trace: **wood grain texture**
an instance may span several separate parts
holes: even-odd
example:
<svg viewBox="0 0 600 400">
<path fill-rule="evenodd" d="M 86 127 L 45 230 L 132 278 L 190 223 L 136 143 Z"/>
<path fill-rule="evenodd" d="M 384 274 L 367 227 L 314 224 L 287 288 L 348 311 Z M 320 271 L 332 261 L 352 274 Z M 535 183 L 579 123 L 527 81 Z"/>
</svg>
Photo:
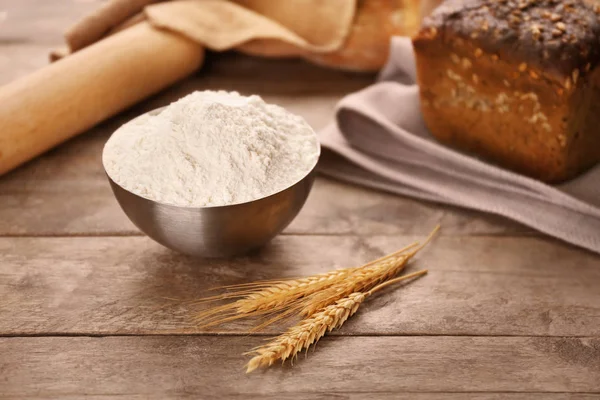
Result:
<svg viewBox="0 0 600 400">
<path fill-rule="evenodd" d="M 318 177 L 305 206 L 299 215 L 286 230 L 285 234 L 368 235 L 425 234 L 438 222 L 444 226 L 444 234 L 469 235 L 489 235 L 534 234 L 527 228 L 502 218 L 461 209 L 420 202 L 412 199 L 344 184 L 324 177 Z M 22 191 L 10 190 L 5 193 L 0 192 L 0 236 L 74 236 L 141 235 L 120 209 L 101 171 L 99 173 L 101 180 L 80 185 L 75 176 L 72 181 L 67 178 L 53 186 L 50 181 L 26 178 L 18 183 L 30 186 Z"/>
<path fill-rule="evenodd" d="M 21 77 L 48 64 L 48 55 L 51 50 L 62 45 L 62 32 L 82 16 L 96 8 L 103 0 L 88 0 L 84 1 L 72 0 L 42 1 L 36 0 L 2 0 L 0 4 L 0 12 L 2 16 L 0 20 L 0 86 Z"/>
<path fill-rule="evenodd" d="M 230 395 L 263 396 L 298 395 L 304 397 L 314 394 L 327 395 L 357 394 L 375 388 L 382 393 L 425 392 L 562 392 L 600 393 L 600 340 L 592 338 L 427 337 L 328 337 L 319 343 L 319 351 L 311 352 L 307 359 L 301 358 L 293 368 L 287 365 L 248 375 L 244 374 L 243 366 L 248 359 L 242 353 L 261 343 L 261 337 L 171 337 L 39 338 L 0 338 L 0 368 L 3 378 L 3 396 L 26 397 L 40 393 L 57 396 L 77 395 L 85 388 L 85 394 L 111 396 L 149 395 L 171 397 L 182 395 L 195 395 L 204 398 L 222 398 Z"/>
<path fill-rule="evenodd" d="M 74 238 L 0 238 L 0 335 L 71 334 L 173 334 L 200 332 L 191 322 L 191 315 L 202 308 L 188 306 L 185 302 L 207 296 L 206 290 L 213 287 L 259 280 L 310 275 L 365 262 L 393 251 L 419 238 L 399 236 L 289 236 L 280 237 L 255 254 L 233 260 L 197 260 L 178 255 L 144 237 Z M 589 336 L 600 335 L 599 258 L 564 245 L 536 238 L 458 237 L 443 236 L 439 238 L 416 259 L 411 270 L 429 268 L 429 275 L 405 286 L 373 297 L 343 329 L 340 334 L 413 335 L 474 335 Z M 239 323 L 217 328 L 213 332 L 245 333 L 250 325 Z"/>
<path fill-rule="evenodd" d="M 164 105 L 196 89 L 223 89 L 258 94 L 305 117 L 318 130 L 330 122 L 335 104 L 345 94 L 370 85 L 374 76 L 349 74 L 323 69 L 295 60 L 277 61 L 261 60 L 229 54 L 211 55 L 203 71 L 0 179 L 0 337 L 0 399 L 101 398 L 154 399 L 177 398 L 343 399 L 532 400 L 600 399 L 600 257 L 535 234 L 529 229 L 505 219 L 368 190 L 319 177 L 304 210 L 284 234 L 256 253 L 233 260 L 196 260 L 178 255 L 141 236 L 119 209 L 106 182 L 100 160 L 103 143 L 118 126 L 141 113 Z M 247 336 L 248 324 L 235 324 L 202 333 L 189 322 L 194 309 L 166 297 L 186 300 L 201 297 L 207 288 L 218 285 L 323 272 L 368 261 L 425 235 L 438 221 L 443 227 L 442 236 L 418 258 L 411 269 L 429 267 L 430 275 L 401 288 L 388 290 L 373 298 L 339 331 L 319 344 L 319 349 L 293 368 L 287 366 L 248 376 L 243 375 L 244 351 L 263 342 L 264 336 Z M 0 23 L 0 85 L 46 65 L 48 51 L 62 44 L 61 32 L 83 14 L 98 6 L 101 0 L 0 0 L 0 13 L 8 17 Z"/>
<path fill-rule="evenodd" d="M 298 393 L 268 394 L 228 393 L 225 398 L 235 400 L 244 400 L 254 398 L 264 400 L 295 400 L 307 398 L 314 400 L 361 400 L 365 399 L 376 400 L 596 400 L 600 399 L 600 394 L 566 393 L 531 392 L 524 393 L 504 392 L 462 392 L 454 393 L 432 392 L 387 392 L 362 390 L 354 393 L 342 392 L 332 392 L 324 389 L 323 393 Z M 85 399 L 121 398 L 135 400 L 160 400 L 176 398 L 181 399 L 196 399 L 200 397 L 204 399 L 221 399 L 225 397 L 212 392 L 208 394 L 202 394 L 177 392 L 176 394 L 148 394 L 112 393 L 108 395 L 85 394 Z M 28 396 L 29 399 L 77 399 L 82 398 L 80 394 L 71 395 L 63 394 L 55 396 L 50 394 L 46 395 L 39 394 Z M 21 397 L 0 395 L 0 399 L 4 400 L 15 399 L 21 399 Z"/>
</svg>

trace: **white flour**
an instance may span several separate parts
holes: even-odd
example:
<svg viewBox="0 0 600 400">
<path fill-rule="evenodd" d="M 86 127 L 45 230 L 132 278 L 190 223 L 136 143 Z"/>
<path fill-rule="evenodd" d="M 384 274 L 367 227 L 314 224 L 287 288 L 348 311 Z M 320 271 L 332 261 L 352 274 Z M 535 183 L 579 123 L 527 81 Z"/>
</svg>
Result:
<svg viewBox="0 0 600 400">
<path fill-rule="evenodd" d="M 288 112 L 279 106 L 266 104 L 259 96 L 244 97 L 235 92 L 205 91 L 193 93 L 170 105 L 158 115 L 152 116 L 145 115 L 126 124 L 114 133 L 104 148 L 103 163 L 108 174 L 117 184 L 140 196 L 163 203 L 191 207 L 228 205 L 254 200 L 276 193 L 292 185 L 306 175 L 315 165 L 319 152 L 316 135 L 304 119 Z"/>
</svg>

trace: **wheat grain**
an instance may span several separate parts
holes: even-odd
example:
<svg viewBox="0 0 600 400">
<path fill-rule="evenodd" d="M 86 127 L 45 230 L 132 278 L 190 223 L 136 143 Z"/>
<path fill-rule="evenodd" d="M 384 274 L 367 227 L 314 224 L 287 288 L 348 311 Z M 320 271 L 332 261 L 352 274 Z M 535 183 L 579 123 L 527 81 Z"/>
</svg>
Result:
<svg viewBox="0 0 600 400">
<path fill-rule="evenodd" d="M 260 367 L 270 366 L 278 360 L 284 361 L 289 358 L 295 356 L 301 351 L 308 348 L 315 343 L 327 333 L 342 326 L 346 320 L 354 314 L 367 297 L 389 285 L 426 274 L 425 270 L 387 281 L 373 288 L 367 292 L 354 292 L 317 312 L 302 321 L 269 343 L 254 350 L 250 353 L 256 355 L 247 363 L 247 373 L 251 372 Z"/>
<path fill-rule="evenodd" d="M 284 334 L 265 346 L 255 350 L 256 356 L 251 359 L 247 366 L 247 372 L 250 372 L 262 366 L 270 366 L 278 360 L 284 361 L 317 341 L 327 332 L 343 324 L 350 316 L 354 314 L 365 297 L 365 293 L 354 293 L 349 296 L 339 300 L 334 304 L 315 314 L 311 317 L 302 321 L 297 325 L 291 328 Z"/>
<path fill-rule="evenodd" d="M 237 305 L 238 312 L 243 313 L 249 313 L 258 310 L 270 309 L 293 301 L 301 297 L 306 296 L 328 287 L 343 279 L 353 272 L 354 268 L 350 268 L 333 271 L 328 273 L 295 280 L 285 281 L 247 295 L 244 299 L 238 300 Z"/>
<path fill-rule="evenodd" d="M 209 309 L 196 316 L 196 321 L 206 327 L 217 325 L 250 316 L 257 316 L 282 312 L 291 307 L 298 299 L 324 289 L 342 280 L 352 272 L 353 268 L 338 270 L 305 278 L 278 282 L 267 287 L 256 290 L 245 291 L 237 294 L 240 299 L 231 303 Z M 220 298 L 214 297 L 218 300 L 231 298 L 233 294 L 226 294 Z"/>
<path fill-rule="evenodd" d="M 354 292 L 366 291 L 387 280 L 395 276 L 401 272 L 412 258 L 430 242 L 439 229 L 438 225 L 421 245 L 415 244 L 416 246 L 409 246 L 411 252 L 397 252 L 392 256 L 375 261 L 383 261 L 370 263 L 366 266 L 356 270 L 345 279 L 321 291 L 308 299 L 299 313 L 305 317 L 310 316 L 319 310 Z"/>
<path fill-rule="evenodd" d="M 306 317 L 310 316 L 319 310 L 355 292 L 367 291 L 378 284 L 396 275 L 404 269 L 408 260 L 407 257 L 400 256 L 396 259 L 390 260 L 355 272 L 346 279 L 319 292 L 309 299 L 300 311 L 301 315 Z"/>
<path fill-rule="evenodd" d="M 371 266 L 397 257 L 418 245 L 418 243 L 414 243 L 406 247 L 360 267 L 353 267 L 298 279 L 276 282 L 270 286 L 248 294 L 242 299 L 236 301 L 237 311 L 240 313 L 249 313 L 267 309 L 272 310 L 283 305 L 289 304 L 302 297 L 306 297 L 343 281 L 350 275 Z"/>
<path fill-rule="evenodd" d="M 364 265 L 360 267 L 355 267 L 338 270 L 327 273 L 294 280 L 284 281 L 277 283 L 272 286 L 250 294 L 237 302 L 238 312 L 243 313 L 250 313 L 258 310 L 273 309 L 293 302 L 302 297 L 306 297 L 327 288 L 345 281 L 348 276 L 352 275 L 356 272 L 371 268 L 374 264 L 385 262 L 390 259 L 395 259 L 402 254 L 418 245 L 418 243 L 414 243 L 400 250 Z"/>
<path fill-rule="evenodd" d="M 193 304 L 226 300 L 234 300 L 229 303 L 211 308 L 196 315 L 195 320 L 200 327 L 205 328 L 249 317 L 262 317 L 262 321 L 252 331 L 257 331 L 276 322 L 298 315 L 306 317 L 325 307 L 330 305 L 354 292 L 366 291 L 401 272 L 405 267 L 408 261 L 428 243 L 438 230 L 438 225 L 423 244 L 414 243 L 402 249 L 361 266 L 343 269 L 304 278 L 274 281 L 264 281 L 221 287 L 229 292 L 195 301 Z"/>
<path fill-rule="evenodd" d="M 400 250 L 360 267 L 352 267 L 298 279 L 274 281 L 264 281 L 254 284 L 247 284 L 224 287 L 223 289 L 233 288 L 235 292 L 205 298 L 195 302 L 200 303 L 220 300 L 239 299 L 230 303 L 212 308 L 198 314 L 195 318 L 197 323 L 205 328 L 251 316 L 255 317 L 263 315 L 276 314 L 276 316 L 257 326 L 254 330 L 259 330 L 292 314 L 304 307 L 301 300 L 308 299 L 312 295 L 343 282 L 358 270 L 371 270 L 376 267 L 378 263 L 383 263 L 390 259 L 395 259 L 402 254 L 417 247 L 419 243 L 414 243 Z"/>
</svg>

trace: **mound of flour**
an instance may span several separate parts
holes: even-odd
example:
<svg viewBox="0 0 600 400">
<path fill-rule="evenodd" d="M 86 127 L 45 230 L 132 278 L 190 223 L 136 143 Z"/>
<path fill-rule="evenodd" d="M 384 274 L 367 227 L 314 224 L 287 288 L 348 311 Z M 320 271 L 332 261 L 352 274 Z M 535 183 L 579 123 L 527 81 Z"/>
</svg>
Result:
<svg viewBox="0 0 600 400">
<path fill-rule="evenodd" d="M 279 106 L 267 104 L 258 96 L 245 97 L 235 92 L 205 91 L 193 93 L 170 105 L 157 115 L 145 115 L 122 126 L 106 143 L 103 154 L 103 163 L 107 173 L 117 184 L 140 196 L 163 203 L 191 207 L 228 205 L 254 200 L 276 193 L 292 185 L 306 175 L 316 163 L 319 151 L 316 135 L 304 119 L 288 112 Z"/>
</svg>

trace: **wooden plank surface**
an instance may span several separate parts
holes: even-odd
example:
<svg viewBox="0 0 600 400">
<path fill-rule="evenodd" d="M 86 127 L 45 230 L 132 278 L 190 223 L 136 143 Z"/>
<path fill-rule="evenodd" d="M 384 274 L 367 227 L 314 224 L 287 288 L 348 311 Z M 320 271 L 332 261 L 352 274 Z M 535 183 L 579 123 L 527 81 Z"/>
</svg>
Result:
<svg viewBox="0 0 600 400">
<path fill-rule="evenodd" d="M 80 238 L 0 238 L 0 313 L 0 334 L 12 335 L 61 334 L 163 334 L 200 332 L 190 317 L 201 308 L 188 306 L 186 302 L 206 296 L 206 290 L 216 286 L 321 273 L 336 268 L 351 266 L 377 258 L 419 238 L 392 236 L 289 236 L 280 237 L 256 254 L 234 260 L 195 260 L 172 252 L 144 237 Z M 584 256 L 568 246 L 536 238 L 470 238 L 442 236 L 421 254 L 410 270 L 429 268 L 430 275 L 396 290 L 391 290 L 372 299 L 342 330 L 342 334 L 413 335 L 467 335 L 600 336 L 600 299 L 598 258 L 591 254 Z M 231 324 L 211 331 L 241 333 L 248 332 L 248 324 Z M 173 302 L 166 298 L 181 299 Z"/>
<path fill-rule="evenodd" d="M 503 235 L 520 234 L 537 235 L 526 227 L 499 217 L 451 207 L 444 207 L 377 191 L 372 191 L 321 177 L 316 182 L 307 203 L 299 215 L 286 230 L 285 234 L 304 234 L 359 235 L 382 234 L 386 235 L 425 234 L 437 223 L 443 224 L 445 234 L 468 235 Z M 22 176 L 23 182 L 32 188 L 21 191 L 9 190 L 0 193 L 0 236 L 24 236 L 141 235 L 120 209 L 104 176 L 98 171 L 102 180 L 79 186 L 76 178 L 69 182 L 67 178 L 58 184 L 43 180 L 35 190 L 37 180 Z M 10 182 L 8 177 L 4 182 Z"/>
<path fill-rule="evenodd" d="M 0 5 L 0 86 L 21 77 L 47 64 L 49 51 L 62 45 L 62 32 L 80 18 L 100 5 L 103 0 L 55 0 L 51 1 L 37 0 L 1 0 Z"/>
<path fill-rule="evenodd" d="M 506 219 L 368 190 L 320 177 L 304 209 L 287 231 L 258 252 L 232 260 L 196 260 L 173 253 L 141 235 L 121 212 L 108 187 L 100 162 L 103 143 L 118 126 L 143 112 L 165 105 L 194 90 L 219 89 L 256 93 L 305 117 L 316 130 L 330 122 L 337 99 L 370 83 L 374 77 L 327 70 L 294 60 L 270 61 L 228 54 L 213 56 L 200 73 L 74 139 L 0 179 L 0 399 L 43 398 L 194 398 L 331 399 L 553 399 L 599 399 L 600 387 L 600 257 L 543 236 Z M 427 234 L 437 222 L 443 225 L 442 235 L 412 264 L 410 271 L 428 267 L 430 275 L 395 290 L 388 290 L 369 300 L 345 327 L 319 344 L 319 349 L 293 368 L 287 366 L 244 376 L 242 353 L 283 328 L 279 326 L 259 335 L 248 335 L 248 324 L 238 323 L 202 332 L 189 319 L 199 309 L 167 298 L 196 299 L 210 287 L 259 279 L 300 276 L 355 265 L 383 255 Z M 61 32 L 81 15 L 98 6 L 102 0 L 0 0 L 0 85 L 45 66 L 48 52 L 61 44 Z"/>
<path fill-rule="evenodd" d="M 430 392 L 393 392 L 389 393 L 363 390 L 352 393 L 344 392 L 333 392 L 325 390 L 320 393 L 291 393 L 250 395 L 246 393 L 228 393 L 225 397 L 214 393 L 210 388 L 199 394 L 195 392 L 188 393 L 174 390 L 168 394 L 148 394 L 138 395 L 129 393 L 104 395 L 86 394 L 84 399 L 122 398 L 136 400 L 149 400 L 177 398 L 188 399 L 222 399 L 245 400 L 249 398 L 256 398 L 266 400 L 296 400 L 305 398 L 315 400 L 360 400 L 364 399 L 381 400 L 597 400 L 600 396 L 599 394 L 567 393 L 530 392 L 524 393 L 502 392 L 460 392 L 456 393 Z M 57 396 L 49 395 L 33 395 L 27 397 L 30 399 L 81 399 L 81 394 L 70 395 L 62 394 Z M 20 399 L 20 397 L 0 395 L 0 399 Z"/>
<path fill-rule="evenodd" d="M 170 397 L 182 394 L 214 398 L 238 394 L 250 396 L 293 394 L 306 397 L 312 394 L 337 395 L 366 392 L 389 393 L 414 392 L 549 392 L 600 393 L 600 338 L 434 337 L 328 337 L 318 344 L 319 350 L 299 359 L 296 364 L 245 375 L 242 368 L 249 358 L 241 354 L 262 342 L 262 337 L 201 337 L 172 336 L 168 337 L 38 338 L 0 338 L 0 368 L 4 375 L 3 395 L 25 397 L 41 393 L 56 396 L 77 395 L 84 387 L 86 394 L 112 396 L 149 395 Z"/>
</svg>

